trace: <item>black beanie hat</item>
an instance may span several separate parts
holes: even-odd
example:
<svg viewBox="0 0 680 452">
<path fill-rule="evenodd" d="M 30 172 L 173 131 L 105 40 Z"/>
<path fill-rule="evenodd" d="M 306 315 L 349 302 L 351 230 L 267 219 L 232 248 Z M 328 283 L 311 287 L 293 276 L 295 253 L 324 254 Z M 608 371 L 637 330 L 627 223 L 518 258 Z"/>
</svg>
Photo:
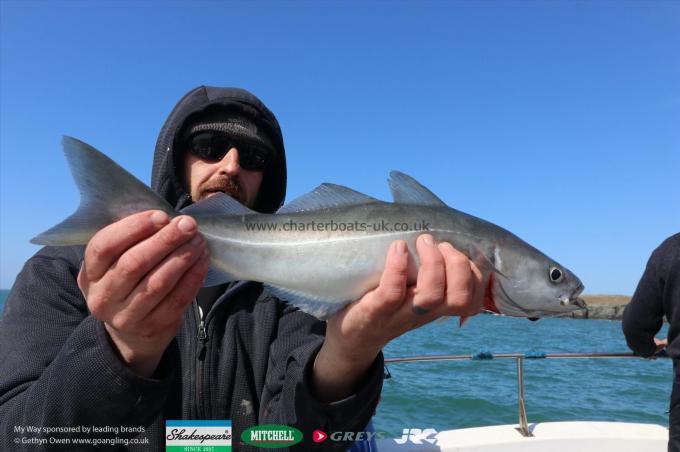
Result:
<svg viewBox="0 0 680 452">
<path fill-rule="evenodd" d="M 249 141 L 253 142 L 273 152 L 275 148 L 268 137 L 262 127 L 258 127 L 256 122 L 244 116 L 236 116 L 226 111 L 215 111 L 217 112 L 207 113 L 199 116 L 190 121 L 185 125 L 181 134 L 181 144 L 184 145 L 189 138 L 198 132 L 211 131 L 223 132 L 237 139 Z"/>
</svg>

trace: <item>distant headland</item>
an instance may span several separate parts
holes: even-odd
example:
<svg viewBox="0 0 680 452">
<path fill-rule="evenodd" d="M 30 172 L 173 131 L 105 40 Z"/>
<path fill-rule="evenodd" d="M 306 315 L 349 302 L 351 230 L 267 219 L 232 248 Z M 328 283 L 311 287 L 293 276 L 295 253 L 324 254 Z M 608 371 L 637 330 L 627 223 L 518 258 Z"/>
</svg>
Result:
<svg viewBox="0 0 680 452">
<path fill-rule="evenodd" d="M 587 305 L 587 309 L 583 311 L 576 311 L 571 314 L 573 318 L 584 319 L 598 319 L 621 320 L 626 306 L 632 297 L 623 295 L 583 295 L 582 297 L 585 301 Z"/>
</svg>

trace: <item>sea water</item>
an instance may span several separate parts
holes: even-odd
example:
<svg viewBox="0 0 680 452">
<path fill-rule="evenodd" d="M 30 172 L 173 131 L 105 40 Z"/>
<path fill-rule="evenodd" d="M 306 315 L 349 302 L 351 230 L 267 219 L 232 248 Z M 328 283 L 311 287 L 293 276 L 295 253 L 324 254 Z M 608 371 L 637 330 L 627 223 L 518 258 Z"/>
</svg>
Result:
<svg viewBox="0 0 680 452">
<path fill-rule="evenodd" d="M 478 361 L 397 363 L 387 366 L 392 378 L 385 379 L 381 399 L 374 419 L 375 429 L 388 437 L 400 437 L 404 428 L 434 429 L 438 431 L 447 429 L 518 423 L 517 376 L 515 360 L 492 360 Z M 524 361 L 525 403 L 529 423 L 582 420 L 595 420 L 652 423 L 667 425 L 667 413 L 673 373 L 671 360 L 667 359 L 648 360 L 647 359 L 544 359 Z M 402 357 L 419 355 L 498 353 L 589 353 L 628 352 L 619 321 L 548 318 L 533 322 L 526 319 L 484 315 L 471 318 L 461 329 L 456 319 L 435 322 L 399 337 L 387 346 L 384 352 L 386 357 Z M 0 311 L 8 292 L 0 291 Z M 665 337 L 666 325 L 659 336 Z"/>
<path fill-rule="evenodd" d="M 616 421 L 667 424 L 667 413 L 673 374 L 671 359 L 629 359 L 552 359 L 524 360 L 525 404 L 529 423 L 584 420 Z M 496 360 L 469 361 L 395 363 L 387 366 L 392 377 L 384 381 L 382 396 L 374 421 L 376 430 L 385 432 L 390 436 L 400 436 L 404 428 L 432 428 L 438 431 L 447 429 L 518 423 L 517 365 L 515 360 Z M 479 315 L 468 320 L 464 327 L 459 329 L 457 319 L 434 323 L 401 336 L 388 345 L 384 352 L 386 358 L 429 354 L 528 353 L 595 353 L 628 352 L 620 321 L 548 318 L 533 322 L 526 319 L 486 315 Z M 659 335 L 665 338 L 666 326 Z"/>
</svg>

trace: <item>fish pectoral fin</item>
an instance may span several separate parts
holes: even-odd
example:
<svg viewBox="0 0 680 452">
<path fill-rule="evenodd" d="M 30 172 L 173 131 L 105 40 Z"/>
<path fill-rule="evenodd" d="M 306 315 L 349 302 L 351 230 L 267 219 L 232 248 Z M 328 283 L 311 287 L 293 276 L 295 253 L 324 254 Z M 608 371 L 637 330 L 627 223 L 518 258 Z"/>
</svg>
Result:
<svg viewBox="0 0 680 452">
<path fill-rule="evenodd" d="M 298 308 L 302 311 L 314 316 L 321 320 L 325 320 L 347 305 L 349 301 L 338 300 L 321 297 L 299 291 L 289 289 L 275 285 L 265 284 L 265 289 L 278 298 Z"/>
<path fill-rule="evenodd" d="M 230 282 L 240 280 L 237 277 L 221 270 L 211 266 L 208 271 L 206 276 L 204 280 L 203 287 L 212 287 L 224 284 Z"/>
<path fill-rule="evenodd" d="M 495 304 L 491 298 L 486 299 L 485 297 L 484 304 L 482 309 L 485 313 L 486 312 L 498 315 L 503 315 Z"/>
<path fill-rule="evenodd" d="M 448 207 L 444 202 L 428 189 L 410 176 L 398 171 L 391 171 L 389 176 L 388 183 L 395 203 L 423 205 L 438 207 Z"/>
<path fill-rule="evenodd" d="M 504 278 L 508 279 L 506 275 L 486 256 L 484 252 L 477 247 L 472 246 L 469 251 L 469 257 L 472 262 L 481 270 L 485 272 L 489 272 L 498 274 Z"/>
<path fill-rule="evenodd" d="M 323 183 L 312 191 L 297 198 L 279 209 L 276 214 L 284 214 L 297 212 L 318 210 L 343 206 L 356 205 L 378 202 L 378 200 L 369 196 L 343 186 L 329 183 Z"/>
<path fill-rule="evenodd" d="M 255 214 L 258 213 L 245 206 L 227 194 L 219 192 L 204 200 L 200 201 L 181 210 L 181 213 L 189 215 L 199 215 L 197 214 L 208 215 L 222 214 L 239 215 Z"/>
</svg>

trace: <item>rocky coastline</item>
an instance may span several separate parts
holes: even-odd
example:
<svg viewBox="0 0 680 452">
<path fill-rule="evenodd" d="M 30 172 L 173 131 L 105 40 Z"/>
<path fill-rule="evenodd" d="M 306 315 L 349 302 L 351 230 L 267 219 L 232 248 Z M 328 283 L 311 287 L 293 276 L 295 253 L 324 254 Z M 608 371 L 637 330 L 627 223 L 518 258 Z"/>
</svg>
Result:
<svg viewBox="0 0 680 452">
<path fill-rule="evenodd" d="M 576 311 L 570 315 L 576 319 L 596 319 L 621 320 L 625 309 L 631 297 L 622 295 L 583 295 L 582 297 L 585 301 L 588 309 L 580 311 Z"/>
</svg>

